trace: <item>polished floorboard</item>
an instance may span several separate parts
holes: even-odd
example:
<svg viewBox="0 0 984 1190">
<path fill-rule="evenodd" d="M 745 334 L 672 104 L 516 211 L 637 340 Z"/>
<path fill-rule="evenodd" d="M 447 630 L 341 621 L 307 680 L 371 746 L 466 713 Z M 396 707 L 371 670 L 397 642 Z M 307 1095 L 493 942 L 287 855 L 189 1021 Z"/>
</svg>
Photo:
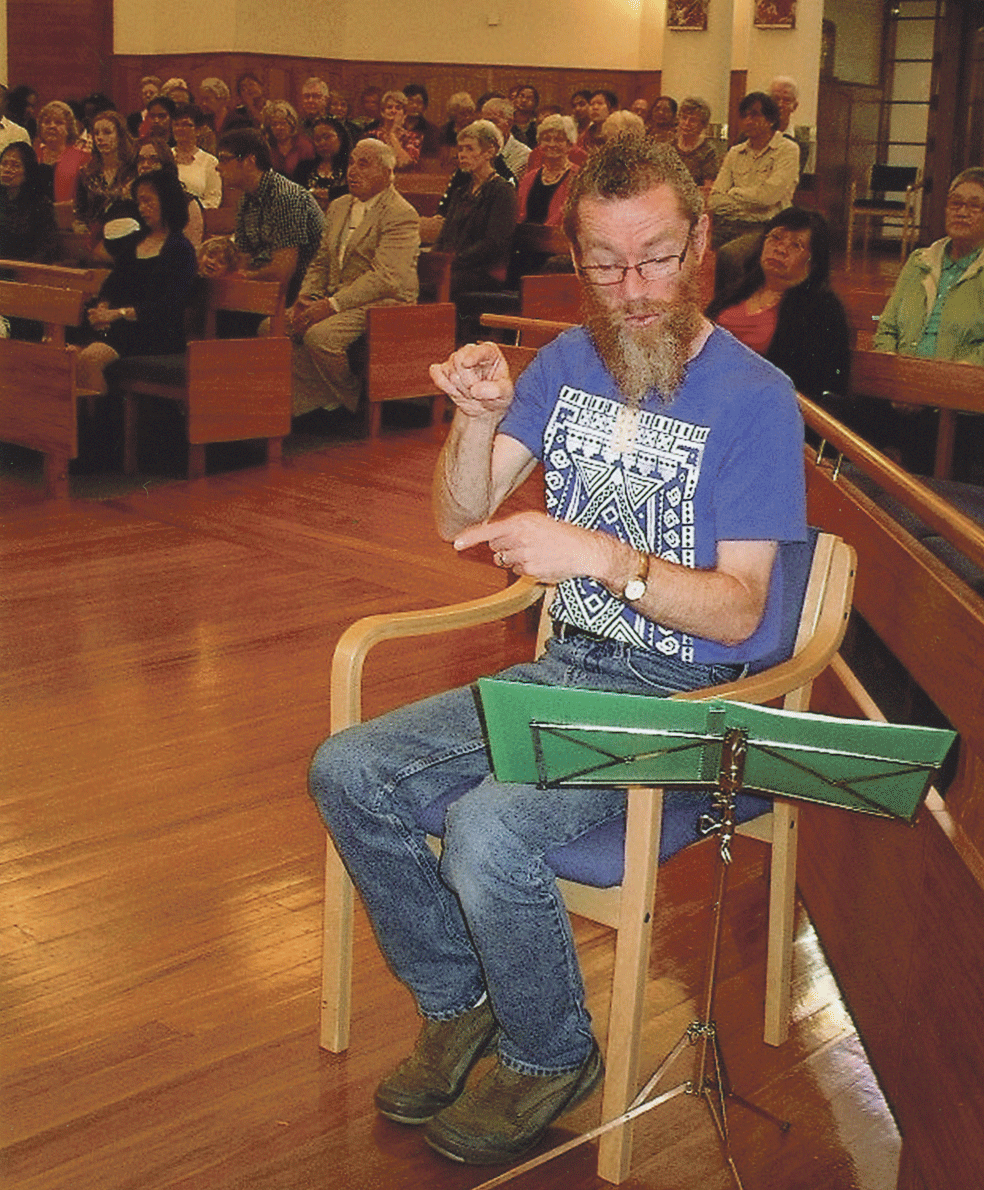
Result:
<svg viewBox="0 0 984 1190">
<path fill-rule="evenodd" d="M 341 1056 L 320 1052 L 317 1042 L 323 831 L 305 791 L 306 762 L 328 727 L 328 669 L 333 646 L 344 627 L 362 614 L 484 595 L 505 581 L 480 549 L 459 557 L 432 534 L 427 493 L 437 445 L 429 430 L 388 430 L 378 442 L 340 441 L 296 455 L 283 470 L 249 469 L 94 499 L 42 502 L 34 488 L 0 478 L 2 636 L 0 839 L 0 1130 L 0 1179 L 7 1190 L 371 1190 L 477 1188 L 491 1173 L 453 1165 L 428 1151 L 418 1133 L 375 1116 L 373 1085 L 411 1046 L 418 1027 L 413 1005 L 382 963 L 363 914 L 358 914 L 352 1046 Z M 900 1140 L 805 912 L 797 921 L 792 1038 L 777 1051 L 761 1043 L 767 887 L 765 848 L 738 841 L 716 1017 L 736 1090 L 793 1122 L 786 1135 L 736 1105 L 730 1114 L 736 1163 L 748 1190 L 888 1190 L 895 1185 Z M 643 1065 L 654 1068 L 694 1017 L 703 974 L 712 853 L 702 844 L 665 867 L 661 875 Z M 388 647 L 367 667 L 367 714 L 507 663 L 530 650 L 526 621 L 445 643 Z M 630 1188 L 723 1190 L 733 1184 L 701 1102 L 685 1095 L 639 1121 Z M 609 930 L 577 921 L 590 1004 L 603 1039 L 613 948 Z M 519 1190 L 600 1188 L 589 1144 L 514 1182 Z M 597 1096 L 551 1130 L 552 1140 L 565 1139 L 598 1123 Z M 536 480 L 514 498 L 517 508 L 538 502 Z"/>
</svg>

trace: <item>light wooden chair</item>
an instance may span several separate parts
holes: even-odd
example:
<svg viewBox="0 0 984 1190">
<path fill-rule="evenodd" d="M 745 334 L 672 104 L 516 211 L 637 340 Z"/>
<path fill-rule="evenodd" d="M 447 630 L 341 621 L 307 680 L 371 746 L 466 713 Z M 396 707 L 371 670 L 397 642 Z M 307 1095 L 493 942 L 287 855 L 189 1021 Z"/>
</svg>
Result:
<svg viewBox="0 0 984 1190">
<path fill-rule="evenodd" d="M 919 232 L 919 206 L 923 184 L 923 172 L 921 168 L 897 166 L 875 163 L 870 167 L 865 196 L 859 196 L 856 179 L 852 181 L 849 202 L 845 266 L 847 271 L 851 272 L 855 221 L 861 221 L 863 234 L 862 255 L 867 255 L 872 219 L 893 221 L 896 225 L 901 224 L 900 253 L 903 262 L 917 241 Z M 900 198 L 888 198 L 889 194 L 899 194 Z"/>
<path fill-rule="evenodd" d="M 570 911 L 609 925 L 617 931 L 602 1113 L 605 1121 L 620 1116 L 637 1093 L 638 1052 L 647 977 L 663 809 L 663 790 L 632 786 L 628 792 L 622 883 L 603 889 L 564 880 L 560 883 Z M 724 697 L 757 704 L 779 699 L 787 710 L 807 710 L 813 679 L 829 664 L 843 639 L 853 591 L 854 551 L 837 537 L 819 533 L 806 545 L 783 545 L 779 558 L 788 575 L 802 574 L 797 591 L 787 584 L 783 620 L 794 627 L 784 653 L 792 656 L 738 682 L 674 696 L 689 699 Z M 545 596 L 537 650 L 549 635 L 549 587 L 521 578 L 498 594 L 449 607 L 366 617 L 348 628 L 335 649 L 331 681 L 331 733 L 361 722 L 361 671 L 370 649 L 385 641 L 475 627 L 522 612 Z M 765 1041 L 777 1046 L 787 1036 L 795 890 L 797 811 L 793 804 L 776 800 L 771 811 L 745 824 L 740 831 L 772 843 Z M 330 840 L 326 865 L 321 1046 L 337 1053 L 348 1046 L 351 1003 L 353 889 Z M 616 1184 L 627 1178 L 631 1154 L 631 1124 L 604 1135 L 599 1148 L 599 1176 Z"/>
</svg>

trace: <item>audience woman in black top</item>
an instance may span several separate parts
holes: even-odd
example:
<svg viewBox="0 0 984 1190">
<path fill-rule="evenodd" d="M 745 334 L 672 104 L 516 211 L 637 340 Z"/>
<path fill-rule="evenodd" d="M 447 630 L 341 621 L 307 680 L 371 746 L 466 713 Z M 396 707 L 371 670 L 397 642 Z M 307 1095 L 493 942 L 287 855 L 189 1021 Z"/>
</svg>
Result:
<svg viewBox="0 0 984 1190">
<path fill-rule="evenodd" d="M 762 242 L 740 282 L 731 292 L 712 301 L 706 315 L 785 372 L 799 392 L 822 403 L 826 393 L 835 398 L 847 395 L 849 382 L 850 340 L 846 316 L 841 303 L 829 287 L 830 239 L 827 221 L 817 212 L 790 206 L 767 222 Z"/>
<path fill-rule="evenodd" d="M 188 217 L 188 197 L 174 172 L 159 170 L 142 176 L 133 184 L 133 197 L 139 213 L 139 222 L 114 252 L 115 266 L 103 285 L 94 306 L 88 312 L 89 325 L 97 338 L 80 352 L 77 363 L 77 381 L 84 390 L 105 391 L 104 369 L 121 356 L 178 354 L 186 350 L 184 314 L 191 295 L 197 268 L 195 251 L 183 233 Z M 115 227 L 111 223 L 107 227 L 107 244 Z"/>
<path fill-rule="evenodd" d="M 332 116 L 314 117 L 310 127 L 309 136 L 314 149 L 315 157 L 301 162 L 294 172 L 292 180 L 310 191 L 322 210 L 326 211 L 330 201 L 349 193 L 346 179 L 351 142 L 347 128 L 342 121 Z"/>
<path fill-rule="evenodd" d="M 12 142 L 0 153 L 0 258 L 47 263 L 56 259 L 58 252 L 58 235 L 52 202 L 47 193 L 46 179 L 32 147 L 24 142 Z"/>
<path fill-rule="evenodd" d="M 458 134 L 458 168 L 470 176 L 469 184 L 453 190 L 435 248 L 454 254 L 451 269 L 451 299 L 466 292 L 499 290 L 504 285 L 516 220 L 516 192 L 514 187 L 494 171 L 493 163 L 501 144 L 498 131 L 490 121 L 478 119 Z"/>
</svg>

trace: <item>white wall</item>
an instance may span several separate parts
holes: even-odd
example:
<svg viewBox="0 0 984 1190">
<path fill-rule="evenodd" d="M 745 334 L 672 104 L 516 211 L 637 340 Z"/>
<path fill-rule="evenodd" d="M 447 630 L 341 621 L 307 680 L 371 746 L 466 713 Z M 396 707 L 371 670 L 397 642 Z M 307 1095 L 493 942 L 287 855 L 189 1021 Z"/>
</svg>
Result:
<svg viewBox="0 0 984 1190">
<path fill-rule="evenodd" d="M 573 5 L 555 0 L 452 0 L 418 4 L 399 3 L 377 7 L 367 22 L 365 0 L 302 0 L 273 4 L 266 0 L 171 0 L 167 6 L 151 5 L 145 0 L 115 0 L 114 50 L 120 54 L 180 53 L 192 51 L 230 51 L 371 60 L 458 62 L 617 70 L 663 70 L 663 93 L 703 95 L 711 105 L 716 120 L 725 120 L 730 69 L 749 69 L 749 89 L 762 89 L 777 72 L 796 77 L 803 97 L 795 122 L 814 124 L 823 0 L 799 0 L 795 31 L 747 31 L 753 0 L 710 0 L 709 31 L 680 33 L 665 29 L 666 0 L 601 0 Z M 734 46 L 734 5 L 738 5 L 738 24 L 747 27 L 740 46 Z"/>
</svg>

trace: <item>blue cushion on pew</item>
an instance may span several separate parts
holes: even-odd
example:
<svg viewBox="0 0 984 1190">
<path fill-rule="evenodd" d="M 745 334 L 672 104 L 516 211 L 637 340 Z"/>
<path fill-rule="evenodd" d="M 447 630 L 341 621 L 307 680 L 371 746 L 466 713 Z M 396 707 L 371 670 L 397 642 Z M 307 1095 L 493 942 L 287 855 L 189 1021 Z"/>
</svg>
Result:
<svg viewBox="0 0 984 1190">
<path fill-rule="evenodd" d="M 136 381 L 173 386 L 185 386 L 187 374 L 186 365 L 187 358 L 185 354 L 170 354 L 156 356 L 138 355 L 123 357 L 109 365 L 106 370 L 107 381 L 119 385 Z"/>
<path fill-rule="evenodd" d="M 611 887 L 621 883 L 624 871 L 625 817 L 621 816 L 587 832 L 580 838 L 546 853 L 547 862 L 559 877 L 600 888 Z M 755 666 L 757 672 L 790 658 L 795 644 L 802 606 L 819 531 L 811 527 L 805 542 L 782 542 L 779 548 L 776 581 L 780 583 L 782 595 L 780 637 L 776 649 Z M 711 793 L 671 789 L 664 792 L 664 808 L 659 859 L 661 863 L 700 838 L 699 818 L 712 809 Z M 448 793 L 425 808 L 418 817 L 418 822 L 430 835 L 443 836 L 446 808 L 466 791 L 465 787 Z M 736 821 L 744 822 L 767 812 L 771 805 L 770 799 L 740 793 L 736 800 Z"/>
</svg>

